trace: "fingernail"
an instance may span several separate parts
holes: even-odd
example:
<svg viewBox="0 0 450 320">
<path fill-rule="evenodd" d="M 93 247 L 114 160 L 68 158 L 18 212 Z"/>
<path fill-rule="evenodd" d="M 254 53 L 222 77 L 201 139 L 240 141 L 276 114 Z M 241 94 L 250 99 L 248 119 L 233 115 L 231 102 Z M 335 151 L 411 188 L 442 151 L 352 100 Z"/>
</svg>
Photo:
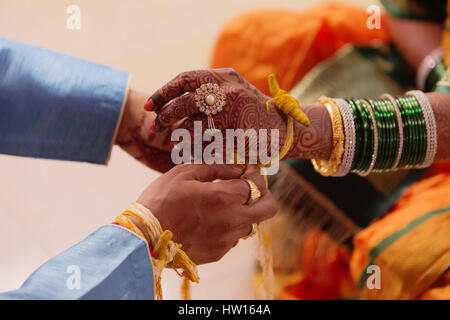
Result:
<svg viewBox="0 0 450 320">
<path fill-rule="evenodd" d="M 154 107 L 154 106 L 153 102 L 151 98 L 150 97 L 144 106 L 144 109 L 148 111 L 152 111 Z"/>
<path fill-rule="evenodd" d="M 152 123 L 150 127 L 150 131 L 154 133 L 156 132 L 156 128 L 155 123 Z"/>
</svg>

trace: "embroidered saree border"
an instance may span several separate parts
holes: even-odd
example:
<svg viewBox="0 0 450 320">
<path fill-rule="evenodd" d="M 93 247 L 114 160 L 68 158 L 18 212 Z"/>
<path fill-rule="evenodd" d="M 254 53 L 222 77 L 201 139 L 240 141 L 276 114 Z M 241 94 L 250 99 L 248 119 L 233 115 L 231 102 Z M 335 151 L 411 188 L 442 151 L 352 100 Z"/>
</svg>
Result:
<svg viewBox="0 0 450 320">
<path fill-rule="evenodd" d="M 370 250 L 369 255 L 370 260 L 367 266 L 375 264 L 380 266 L 382 281 L 389 281 L 388 291 L 383 289 L 383 284 L 381 284 L 381 289 L 373 290 L 365 288 L 365 283 L 370 275 L 363 270 L 358 283 L 362 293 L 362 298 L 376 298 L 381 296 L 388 299 L 412 299 L 419 295 L 421 290 L 425 289 L 440 277 L 449 268 L 450 262 L 450 250 L 445 243 L 446 235 L 449 230 L 443 227 L 446 225 L 450 226 L 450 206 L 449 206 L 426 213 L 415 219 L 401 229 L 386 237 Z M 396 269 L 391 266 L 397 261 L 401 261 L 405 266 L 410 258 L 415 259 L 415 268 L 410 268 L 406 266 L 398 273 L 391 271 Z M 415 249 L 419 248 L 423 249 L 428 246 L 429 250 L 420 250 L 420 257 L 412 255 Z M 390 271 L 386 274 L 383 273 L 383 267 L 389 267 Z M 428 268 L 424 265 L 422 269 L 417 267 L 419 264 L 426 264 L 432 266 Z M 410 280 L 405 288 L 405 281 L 401 281 L 406 278 Z M 392 281 L 398 281 L 397 285 L 393 285 Z M 394 257 L 394 259 L 389 259 L 384 257 Z M 404 273 L 409 271 L 409 275 Z"/>
</svg>

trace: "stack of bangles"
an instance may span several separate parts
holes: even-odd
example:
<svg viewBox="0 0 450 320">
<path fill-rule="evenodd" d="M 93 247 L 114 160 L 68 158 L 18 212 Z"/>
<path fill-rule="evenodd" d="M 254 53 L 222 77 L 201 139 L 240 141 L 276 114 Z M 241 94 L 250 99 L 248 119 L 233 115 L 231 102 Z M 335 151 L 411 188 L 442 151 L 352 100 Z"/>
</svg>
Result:
<svg viewBox="0 0 450 320">
<path fill-rule="evenodd" d="M 330 159 L 327 161 L 312 159 L 312 163 L 316 171 L 325 176 L 341 177 L 351 173 L 356 173 L 362 176 L 366 176 L 372 172 L 380 172 L 411 168 L 422 168 L 429 167 L 433 162 L 436 153 L 437 141 L 436 123 L 432 108 L 426 96 L 421 90 L 408 91 L 405 95 L 394 97 L 388 94 L 383 94 L 377 99 L 366 98 L 362 99 L 334 99 L 322 96 L 318 101 L 327 108 L 331 118 L 333 134 L 333 145 Z"/>
</svg>

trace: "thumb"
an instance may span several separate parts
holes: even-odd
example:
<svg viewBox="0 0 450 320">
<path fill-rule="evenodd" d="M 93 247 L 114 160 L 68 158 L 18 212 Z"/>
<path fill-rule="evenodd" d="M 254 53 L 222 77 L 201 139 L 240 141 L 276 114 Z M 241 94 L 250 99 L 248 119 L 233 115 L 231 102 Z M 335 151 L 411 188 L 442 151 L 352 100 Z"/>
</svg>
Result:
<svg viewBox="0 0 450 320">
<path fill-rule="evenodd" d="M 191 164 L 186 166 L 186 170 L 184 175 L 184 179 L 189 180 L 195 180 L 203 182 L 213 181 L 217 179 L 225 180 L 238 179 L 242 175 L 244 171 L 244 167 L 239 165 L 223 164 Z"/>
</svg>

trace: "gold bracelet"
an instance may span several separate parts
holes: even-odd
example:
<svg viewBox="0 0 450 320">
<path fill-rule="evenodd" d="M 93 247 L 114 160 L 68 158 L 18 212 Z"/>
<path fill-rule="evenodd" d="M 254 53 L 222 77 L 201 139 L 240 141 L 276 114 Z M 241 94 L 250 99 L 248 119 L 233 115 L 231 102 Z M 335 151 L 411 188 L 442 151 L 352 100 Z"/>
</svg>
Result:
<svg viewBox="0 0 450 320">
<path fill-rule="evenodd" d="M 342 116 L 339 107 L 334 100 L 328 97 L 323 96 L 318 99 L 318 103 L 325 105 L 330 115 L 332 126 L 333 138 L 331 155 L 329 160 L 324 160 L 310 159 L 313 165 L 315 170 L 319 173 L 324 176 L 330 176 L 335 174 L 338 172 L 341 165 L 344 152 L 344 146 L 345 136 Z"/>
</svg>

